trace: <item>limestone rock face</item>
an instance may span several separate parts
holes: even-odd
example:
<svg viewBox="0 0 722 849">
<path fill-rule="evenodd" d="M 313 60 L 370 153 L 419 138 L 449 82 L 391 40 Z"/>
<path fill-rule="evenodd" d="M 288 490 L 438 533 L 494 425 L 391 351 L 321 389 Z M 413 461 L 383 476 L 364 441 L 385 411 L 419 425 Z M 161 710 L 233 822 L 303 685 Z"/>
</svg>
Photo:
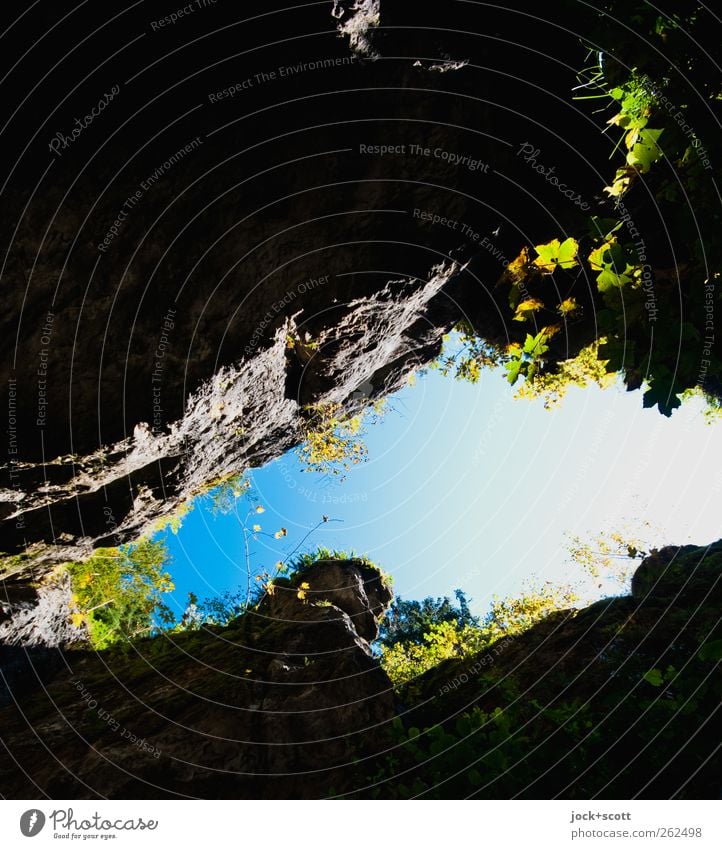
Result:
<svg viewBox="0 0 722 849">
<path fill-rule="evenodd" d="M 368 641 L 376 635 L 376 621 L 392 597 L 377 571 L 358 561 L 322 561 L 302 577 L 312 588 L 307 599 L 298 599 L 297 590 L 274 598 L 226 627 L 162 636 L 135 644 L 126 652 L 56 651 L 53 663 L 47 650 L 26 649 L 25 665 L 12 658 L 16 675 L 0 716 L 4 740 L 11 754 L 0 769 L 0 792 L 6 797 L 92 797 L 316 798 L 362 788 L 370 759 L 386 745 L 396 708 L 391 683 L 370 652 Z"/>
<path fill-rule="evenodd" d="M 392 600 L 392 593 L 381 574 L 362 560 L 319 560 L 313 565 L 310 577 L 304 572 L 295 575 L 287 585 L 279 582 L 272 596 L 266 598 L 260 609 L 261 614 L 268 611 L 268 615 L 277 620 L 292 620 L 298 617 L 298 588 L 301 583 L 308 583 L 308 589 L 303 590 L 310 605 L 333 606 L 351 619 L 355 632 L 364 640 L 370 643 L 378 637 L 379 618 Z"/>
<path fill-rule="evenodd" d="M 1 381 L 7 388 L 8 450 L 0 466 L 0 554 L 31 550 L 36 562 L 81 559 L 94 547 L 128 543 L 208 483 L 277 458 L 301 440 L 299 420 L 307 404 L 341 404 L 343 414 L 399 388 L 409 372 L 436 358 L 444 334 L 463 319 L 488 340 L 508 343 L 508 291 L 495 283 L 535 230 L 548 231 L 545 208 L 552 203 L 557 227 L 571 232 L 581 213 L 540 180 L 537 206 L 518 202 L 508 185 L 524 181 L 530 171 L 516 154 L 528 123 L 502 104 L 519 101 L 517 58 L 503 39 L 470 39 L 462 34 L 473 5 L 459 4 L 459 24 L 448 23 L 449 9 L 424 11 L 418 2 L 341 2 L 314 5 L 248 0 L 241 28 L 236 7 L 219 5 L 192 16 L 193 41 L 185 25 L 149 30 L 148 10 L 135 5 L 93 39 L 97 56 L 82 52 L 76 80 L 50 73 L 5 138 L 13 176 L 5 186 L 0 236 L 8 248 L 3 264 L 3 312 L 0 316 Z M 38 32 L 53 31 L 66 52 L 65 27 L 53 5 L 38 4 L 14 28 L 18 51 L 34 46 Z M 91 129 L 52 155 L 47 143 L 116 86 L 121 90 Z M 513 23 L 514 37 L 536 45 L 536 30 L 501 9 L 483 11 L 483 33 Z M 560 98 L 553 95 L 522 101 L 552 128 L 561 125 Z M 609 151 L 592 125 L 577 133 L 574 144 L 606 164 Z M 576 322 L 559 339 L 566 356 L 593 338 L 595 328 Z M 596 173 L 580 164 L 570 183 L 590 197 L 599 188 Z M 555 56 L 542 67 L 549 91 L 566 90 Z M 471 56 L 495 72 L 479 76 L 463 64 Z M 540 133 L 539 146 L 558 143 L 556 133 Z M 37 115 L 53 120 L 39 133 Z M 568 45 L 577 51 L 579 39 L 569 31 Z"/>
<path fill-rule="evenodd" d="M 64 572 L 52 573 L 37 584 L 25 577 L 0 581 L 0 645 L 9 645 L 33 647 L 40 646 L 51 648 L 65 647 L 86 639 L 87 633 L 83 627 L 74 627 L 69 620 L 71 586 L 69 574 Z"/>
</svg>

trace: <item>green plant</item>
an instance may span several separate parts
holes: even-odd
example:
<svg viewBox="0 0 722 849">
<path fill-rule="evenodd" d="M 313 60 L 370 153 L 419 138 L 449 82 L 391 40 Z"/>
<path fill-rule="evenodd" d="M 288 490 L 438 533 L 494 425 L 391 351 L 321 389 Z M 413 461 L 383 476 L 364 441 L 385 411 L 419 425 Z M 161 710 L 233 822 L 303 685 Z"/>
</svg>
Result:
<svg viewBox="0 0 722 849">
<path fill-rule="evenodd" d="M 167 550 L 162 542 L 144 539 L 136 544 L 114 548 L 98 548 L 87 561 L 65 564 L 70 575 L 72 589 L 71 618 L 75 625 L 86 624 L 90 641 L 95 649 L 105 648 L 118 641 L 147 635 L 173 621 L 172 613 L 162 600 L 163 595 L 174 589 L 170 576 L 165 570 L 169 561 Z"/>
<path fill-rule="evenodd" d="M 520 596 L 512 598 L 494 598 L 486 615 L 480 620 L 469 612 L 463 592 L 459 591 L 460 607 L 456 610 L 447 598 L 434 607 L 432 599 L 425 599 L 432 604 L 413 602 L 401 602 L 404 613 L 401 617 L 395 616 L 393 606 L 391 610 L 391 627 L 382 625 L 379 643 L 380 662 L 396 687 L 404 685 L 446 660 L 470 657 L 495 645 L 503 639 L 522 633 L 553 612 L 571 607 L 579 598 L 570 587 L 555 587 L 549 583 L 538 586 L 531 585 Z"/>
<path fill-rule="evenodd" d="M 302 424 L 303 443 L 298 450 L 305 471 L 317 472 L 339 476 L 367 458 L 367 449 L 362 437 L 361 430 L 363 418 L 361 414 L 348 417 L 339 416 L 341 404 L 317 404 L 305 408 Z"/>
<path fill-rule="evenodd" d="M 448 659 L 469 657 L 488 645 L 489 635 L 484 629 L 468 625 L 460 627 L 452 622 L 446 621 L 431 624 L 420 642 L 398 642 L 390 646 L 382 645 L 380 649 L 380 663 L 395 686 L 403 685 Z"/>
</svg>

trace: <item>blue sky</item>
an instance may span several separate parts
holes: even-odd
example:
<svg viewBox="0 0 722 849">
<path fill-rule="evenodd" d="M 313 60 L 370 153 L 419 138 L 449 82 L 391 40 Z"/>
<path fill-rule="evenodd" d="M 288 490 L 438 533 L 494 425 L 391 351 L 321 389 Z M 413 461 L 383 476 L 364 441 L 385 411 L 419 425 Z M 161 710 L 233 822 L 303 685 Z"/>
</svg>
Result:
<svg viewBox="0 0 722 849">
<path fill-rule="evenodd" d="M 556 410 L 544 410 L 542 402 L 517 399 L 500 371 L 485 371 L 476 386 L 431 371 L 389 399 L 387 414 L 366 431 L 369 461 L 352 469 L 343 482 L 303 471 L 295 452 L 251 473 L 253 492 L 266 511 L 254 519 L 270 534 L 284 526 L 289 534 L 281 540 L 260 536 L 252 544 L 253 562 L 270 566 L 288 554 L 324 514 L 334 521 L 322 525 L 301 550 L 323 546 L 365 553 L 393 576 L 395 593 L 406 598 L 447 595 L 460 586 L 472 597 L 475 612 L 485 612 L 492 595 L 517 595 L 529 578 L 561 584 L 580 575 L 568 563 L 564 532 L 591 535 L 647 520 L 655 527 L 649 542 L 706 544 L 722 536 L 719 505 L 722 493 L 722 425 L 706 425 L 697 399 L 685 404 L 668 419 L 642 407 L 640 392 L 626 393 L 622 388 L 571 390 Z M 171 604 L 181 613 L 189 590 L 204 599 L 245 581 L 242 535 L 235 515 L 212 515 L 207 499 L 196 504 L 177 535 L 167 534 L 176 589 Z"/>
</svg>

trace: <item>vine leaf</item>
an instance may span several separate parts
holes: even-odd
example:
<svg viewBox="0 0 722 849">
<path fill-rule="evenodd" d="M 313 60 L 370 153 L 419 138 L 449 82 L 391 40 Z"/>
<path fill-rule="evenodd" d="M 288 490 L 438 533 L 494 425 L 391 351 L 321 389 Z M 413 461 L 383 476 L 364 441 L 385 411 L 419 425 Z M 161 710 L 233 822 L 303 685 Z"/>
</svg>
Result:
<svg viewBox="0 0 722 849">
<path fill-rule="evenodd" d="M 620 288 L 633 280 L 632 275 L 634 268 L 627 260 L 624 249 L 612 238 L 589 253 L 588 260 L 592 270 L 601 272 L 597 277 L 597 284 L 599 291 L 605 292 L 614 287 Z"/>
<path fill-rule="evenodd" d="M 706 643 L 699 649 L 698 656 L 701 660 L 714 661 L 722 660 L 722 639 L 721 639 Z"/>
<path fill-rule="evenodd" d="M 535 246 L 538 257 L 532 262 L 544 272 L 552 274 L 559 267 L 563 269 L 569 269 L 577 265 L 577 257 L 578 243 L 574 238 L 570 237 L 561 243 L 556 237 L 550 243 Z"/>
<path fill-rule="evenodd" d="M 653 686 L 658 687 L 662 685 L 663 681 L 663 676 L 660 670 L 655 668 L 649 670 L 644 674 L 643 679 Z"/>
<path fill-rule="evenodd" d="M 520 359 L 513 359 L 506 363 L 504 367 L 507 372 L 507 379 L 510 385 L 514 385 L 518 379 L 522 363 Z"/>
<path fill-rule="evenodd" d="M 548 346 L 544 344 L 545 340 L 545 334 L 541 332 L 534 337 L 529 334 L 527 334 L 523 348 L 523 353 L 528 354 L 534 357 L 539 356 L 548 351 Z"/>
<path fill-rule="evenodd" d="M 569 297 L 564 300 L 558 305 L 557 310 L 562 316 L 573 315 L 579 308 L 575 298 L 573 297 Z"/>
<path fill-rule="evenodd" d="M 643 398 L 643 406 L 647 409 L 656 405 L 661 413 L 667 417 L 671 416 L 673 410 L 681 406 L 681 402 L 677 395 L 662 386 L 658 387 L 653 386 L 644 393 Z"/>
<path fill-rule="evenodd" d="M 655 162 L 662 157 L 663 153 L 658 143 L 662 130 L 644 129 L 638 131 L 633 129 L 628 145 L 630 149 L 627 155 L 627 163 L 636 168 L 642 173 L 647 173 Z"/>
<path fill-rule="evenodd" d="M 517 305 L 513 320 L 518 321 L 525 321 L 532 314 L 540 309 L 544 306 L 543 302 L 534 298 L 527 298 Z"/>
</svg>

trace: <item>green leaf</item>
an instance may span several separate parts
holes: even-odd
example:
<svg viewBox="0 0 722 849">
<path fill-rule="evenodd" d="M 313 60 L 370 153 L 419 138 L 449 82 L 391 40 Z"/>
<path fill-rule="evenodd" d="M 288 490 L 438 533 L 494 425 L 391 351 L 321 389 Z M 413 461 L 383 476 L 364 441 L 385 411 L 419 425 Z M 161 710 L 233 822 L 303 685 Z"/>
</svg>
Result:
<svg viewBox="0 0 722 849">
<path fill-rule="evenodd" d="M 627 163 L 636 168 L 643 173 L 648 172 L 653 164 L 663 155 L 662 151 L 657 142 L 657 141 L 663 130 L 657 130 L 643 129 L 639 131 L 639 139 L 631 148 L 627 155 Z"/>
<path fill-rule="evenodd" d="M 472 769 L 467 773 L 467 777 L 471 785 L 477 787 L 481 785 L 483 780 L 481 774 L 476 769 Z"/>
<path fill-rule="evenodd" d="M 616 219 L 597 216 L 591 216 L 589 223 L 589 232 L 592 238 L 608 241 L 614 233 L 622 227 L 623 222 Z"/>
<path fill-rule="evenodd" d="M 661 671 L 657 669 L 652 669 L 644 674 L 643 679 L 653 686 L 658 687 L 662 685 L 663 681 L 663 677 Z"/>
<path fill-rule="evenodd" d="M 615 287 L 621 288 L 633 280 L 629 272 L 633 271 L 633 267 L 628 265 L 623 273 L 616 273 L 611 267 L 605 267 L 597 277 L 597 286 L 600 292 L 605 292 Z"/>
<path fill-rule="evenodd" d="M 578 243 L 574 238 L 569 237 L 561 244 L 558 239 L 553 239 L 549 243 L 535 246 L 538 256 L 532 263 L 547 273 L 553 273 L 557 267 L 568 269 L 573 267 L 577 264 L 576 253 L 577 255 Z"/>
<path fill-rule="evenodd" d="M 523 348 L 523 353 L 527 354 L 533 357 L 539 356 L 548 350 L 548 346 L 544 344 L 546 340 L 545 335 L 542 331 L 534 337 L 527 333 Z"/>
<path fill-rule="evenodd" d="M 702 660 L 715 662 L 722 660 L 722 639 L 721 639 L 705 643 L 700 649 L 697 656 Z"/>
<path fill-rule="evenodd" d="M 518 379 L 520 370 L 522 363 L 520 359 L 513 359 L 505 364 L 504 368 L 507 370 L 507 379 L 510 385 L 514 385 Z"/>
<path fill-rule="evenodd" d="M 561 244 L 558 253 L 557 262 L 560 267 L 566 269 L 574 267 L 577 263 L 576 257 L 578 246 L 578 244 L 574 238 L 569 237 Z"/>
</svg>

